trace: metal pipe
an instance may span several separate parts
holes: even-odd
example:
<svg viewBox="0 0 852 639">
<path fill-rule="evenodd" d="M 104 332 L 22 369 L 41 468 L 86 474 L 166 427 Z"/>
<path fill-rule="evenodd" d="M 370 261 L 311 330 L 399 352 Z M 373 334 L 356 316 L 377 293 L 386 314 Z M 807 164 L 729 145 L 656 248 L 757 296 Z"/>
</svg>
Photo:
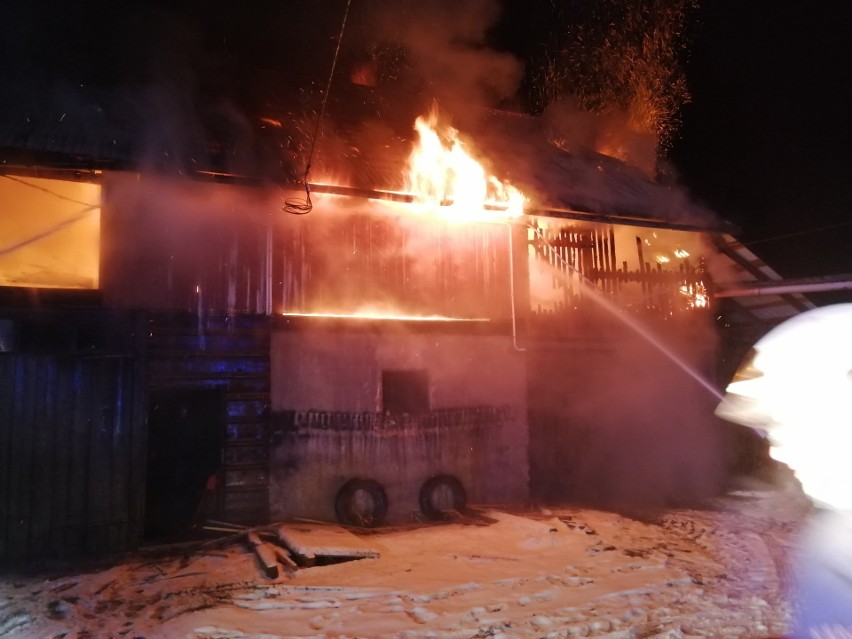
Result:
<svg viewBox="0 0 852 639">
<path fill-rule="evenodd" d="M 724 287 L 714 292 L 713 296 L 717 298 L 740 297 L 820 292 L 844 290 L 852 290 L 852 275 L 844 275 L 825 278 L 811 278 L 795 280 L 784 280 L 776 282 L 764 282 L 747 287 L 741 286 L 728 288 Z"/>
<path fill-rule="evenodd" d="M 513 240 L 514 226 L 507 221 L 506 226 L 508 234 L 509 266 L 510 288 L 510 299 L 511 313 L 513 348 L 517 351 L 523 352 L 527 350 L 525 347 L 519 347 L 517 340 L 516 310 L 515 297 L 514 255 Z"/>
</svg>

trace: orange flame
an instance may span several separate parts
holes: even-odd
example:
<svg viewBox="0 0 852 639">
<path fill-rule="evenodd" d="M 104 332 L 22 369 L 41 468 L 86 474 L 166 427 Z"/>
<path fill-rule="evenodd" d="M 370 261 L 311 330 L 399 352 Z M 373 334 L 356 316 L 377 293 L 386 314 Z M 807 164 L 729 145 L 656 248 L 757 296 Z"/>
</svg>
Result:
<svg viewBox="0 0 852 639">
<path fill-rule="evenodd" d="M 701 282 L 697 282 L 691 286 L 683 285 L 679 286 L 679 292 L 687 298 L 687 306 L 692 309 L 708 308 L 709 304 L 709 297 L 705 285 Z"/>
<path fill-rule="evenodd" d="M 527 199 L 521 191 L 489 174 L 465 147 L 454 128 L 448 127 L 440 134 L 437 129 L 437 113 L 433 112 L 428 119 L 418 116 L 415 126 L 419 139 L 408 160 L 408 173 L 406 177 L 406 190 L 414 195 L 416 204 L 420 205 L 421 212 L 428 212 L 447 219 L 462 221 L 495 221 L 521 216 Z"/>
<path fill-rule="evenodd" d="M 410 321 L 433 322 L 488 322 L 488 318 L 466 318 L 435 315 L 414 315 L 391 311 L 381 312 L 375 311 L 363 311 L 359 310 L 351 313 L 339 312 L 281 312 L 282 317 L 306 318 L 343 319 L 383 321 Z"/>
</svg>

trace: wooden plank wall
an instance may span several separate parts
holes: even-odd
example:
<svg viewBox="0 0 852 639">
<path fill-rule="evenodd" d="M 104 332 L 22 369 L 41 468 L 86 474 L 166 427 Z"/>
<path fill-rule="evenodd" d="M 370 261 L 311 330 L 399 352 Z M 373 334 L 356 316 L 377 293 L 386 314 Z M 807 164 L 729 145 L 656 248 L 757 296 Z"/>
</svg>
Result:
<svg viewBox="0 0 852 639">
<path fill-rule="evenodd" d="M 139 394 L 136 385 L 137 365 L 133 357 L 0 353 L 0 565 L 11 565 L 38 558 L 114 555 L 134 546 L 141 535 L 144 434 L 139 413 Z"/>
<path fill-rule="evenodd" d="M 101 222 L 102 236 L 101 289 L 105 305 L 113 308 L 256 314 L 288 312 L 353 312 L 370 307 L 413 314 L 506 319 L 510 317 L 509 287 L 508 226 L 502 224 L 449 222 L 424 215 L 379 212 L 368 200 L 357 197 L 319 205 L 306 217 L 281 213 L 277 192 L 271 202 L 262 190 L 207 183 L 158 181 L 146 176 L 137 181 L 114 175 L 106 178 Z"/>
<path fill-rule="evenodd" d="M 252 524 L 266 522 L 268 515 L 270 380 L 270 355 L 268 318 L 261 316 L 202 315 L 171 313 L 148 313 L 147 382 L 149 390 L 168 389 L 222 389 L 225 401 L 224 426 L 225 430 L 217 518 L 232 522 Z"/>
<path fill-rule="evenodd" d="M 481 223 L 456 224 L 429 218 L 360 214 L 319 217 L 311 224 L 283 224 L 276 228 L 272 261 L 272 297 L 274 310 L 292 312 L 352 312 L 369 305 L 399 310 L 411 314 L 507 319 L 511 315 L 509 296 L 509 229 L 506 225 Z"/>
<path fill-rule="evenodd" d="M 693 295 L 699 286 L 703 286 L 703 263 L 666 265 L 646 260 L 641 239 L 636 237 L 636 255 L 630 256 L 630 262 L 616 252 L 615 226 L 577 223 L 548 229 L 534 227 L 529 243 L 534 259 L 531 267 L 545 265 L 552 278 L 552 287 L 562 298 L 549 308 L 532 308 L 529 325 L 532 335 L 577 339 L 598 338 L 608 335 L 612 327 L 622 328 L 609 311 L 602 312 L 603 306 L 592 302 L 592 296 L 596 296 L 611 308 L 636 314 L 651 322 L 679 320 L 689 321 L 692 316 L 704 314 L 691 312 L 690 297 L 681 291 L 686 291 Z M 629 268 L 629 263 L 638 264 L 639 268 Z"/>
</svg>

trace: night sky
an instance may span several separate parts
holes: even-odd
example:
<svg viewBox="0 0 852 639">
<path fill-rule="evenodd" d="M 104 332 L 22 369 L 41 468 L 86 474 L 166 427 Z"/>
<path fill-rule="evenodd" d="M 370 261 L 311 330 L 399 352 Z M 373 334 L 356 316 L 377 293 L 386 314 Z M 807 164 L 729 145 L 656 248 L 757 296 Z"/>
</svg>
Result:
<svg viewBox="0 0 852 639">
<path fill-rule="evenodd" d="M 695 25 L 687 71 L 693 102 L 684 108 L 683 124 L 671 157 L 692 192 L 742 229 L 738 237 L 786 278 L 852 273 L 852 123 L 852 57 L 848 42 L 848 27 L 852 22 L 852 4 L 844 0 L 827 0 L 818 3 L 738 2 L 734 0 L 705 0 Z"/>
<path fill-rule="evenodd" d="M 686 73 L 692 100 L 682 111 L 682 122 L 669 155 L 680 181 L 701 201 L 741 228 L 739 237 L 786 278 L 852 273 L 852 218 L 852 58 L 845 38 L 852 19 L 852 4 L 847 0 L 823 0 L 818 3 L 781 3 L 768 0 L 704 0 L 689 19 Z M 345 0 L 317 0 L 298 3 L 264 0 L 233 2 L 136 3 L 88 2 L 9 1 L 0 10 L 2 33 L 0 70 L 5 78 L 35 77 L 94 85 L 142 83 L 167 76 L 205 92 L 232 96 L 246 102 L 257 79 L 295 73 L 323 85 Z M 488 33 L 489 44 L 524 56 L 545 36 L 546 23 L 530 13 L 539 1 L 504 0 L 503 18 Z M 379 0 L 352 0 L 348 40 L 357 46 L 371 37 L 359 13 L 383 3 Z"/>
</svg>

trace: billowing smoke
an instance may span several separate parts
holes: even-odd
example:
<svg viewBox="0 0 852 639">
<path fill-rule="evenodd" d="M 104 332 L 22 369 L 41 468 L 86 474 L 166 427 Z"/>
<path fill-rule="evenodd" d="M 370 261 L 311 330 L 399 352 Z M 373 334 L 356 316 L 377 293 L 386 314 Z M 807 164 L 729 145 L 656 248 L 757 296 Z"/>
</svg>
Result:
<svg viewBox="0 0 852 639">
<path fill-rule="evenodd" d="M 694 504 L 715 494 L 722 488 L 727 465 L 722 434 L 712 412 L 718 398 L 673 360 L 673 356 L 699 374 L 711 379 L 715 338 L 710 324 L 666 324 L 662 350 L 652 345 L 626 325 L 600 311 L 591 313 L 582 343 L 535 350 L 529 357 L 531 436 L 531 482 L 534 495 L 547 501 L 570 501 L 616 508 L 653 507 Z M 594 327 L 604 325 L 611 331 L 605 340 Z M 638 320 L 629 316 L 622 317 L 628 323 Z M 651 330 L 661 336 L 660 326 Z"/>
<path fill-rule="evenodd" d="M 405 51 L 408 72 L 451 113 L 460 118 L 468 117 L 476 108 L 491 107 L 514 94 L 522 77 L 522 65 L 514 56 L 496 51 L 485 46 L 488 31 L 500 17 L 500 5 L 493 0 L 475 0 L 464 2 L 445 0 L 428 3 L 406 0 L 401 2 L 387 3 L 375 14 L 376 33 L 391 35 Z"/>
<path fill-rule="evenodd" d="M 343 36 L 339 60 L 328 95 L 319 90 L 319 81 L 311 88 L 306 123 L 297 127 L 308 136 L 301 144 L 306 156 L 314 146 L 318 160 L 312 163 L 318 174 L 335 173 L 350 185 L 359 181 L 358 169 L 353 171 L 351 164 L 397 162 L 400 169 L 415 137 L 414 121 L 437 105 L 442 123 L 475 133 L 488 110 L 499 104 L 513 101 L 523 74 L 523 65 L 514 55 L 488 47 L 488 35 L 500 18 L 500 5 L 494 0 L 442 1 L 426 3 L 404 0 L 400 2 L 366 2 L 353 8 Z M 327 110 L 316 144 L 310 138 L 324 106 Z M 373 182 L 357 186 L 388 188 L 388 184 L 377 184 Z"/>
<path fill-rule="evenodd" d="M 593 151 L 615 158 L 640 169 L 650 176 L 656 175 L 658 159 L 657 155 L 659 139 L 657 134 L 647 129 L 639 129 L 631 125 L 629 114 L 619 109 L 611 109 L 601 113 L 596 113 L 582 108 L 575 97 L 569 96 L 560 96 L 548 104 L 542 116 L 550 133 L 550 143 L 569 153 L 582 153 Z"/>
<path fill-rule="evenodd" d="M 654 152 L 663 157 L 679 124 L 680 109 L 690 98 L 683 66 L 684 55 L 688 41 L 688 25 L 697 0 L 654 0 L 650 1 L 619 0 L 603 3 L 592 0 L 570 0 L 562 3 L 539 3 L 538 20 L 548 22 L 544 44 L 529 54 L 534 63 L 528 83 L 533 104 L 540 110 L 568 98 L 586 111 L 600 115 L 608 125 L 610 134 L 625 140 L 617 145 L 610 139 L 597 149 L 644 169 L 653 176 L 654 167 L 645 151 L 633 148 L 634 138 L 654 138 Z"/>
</svg>

